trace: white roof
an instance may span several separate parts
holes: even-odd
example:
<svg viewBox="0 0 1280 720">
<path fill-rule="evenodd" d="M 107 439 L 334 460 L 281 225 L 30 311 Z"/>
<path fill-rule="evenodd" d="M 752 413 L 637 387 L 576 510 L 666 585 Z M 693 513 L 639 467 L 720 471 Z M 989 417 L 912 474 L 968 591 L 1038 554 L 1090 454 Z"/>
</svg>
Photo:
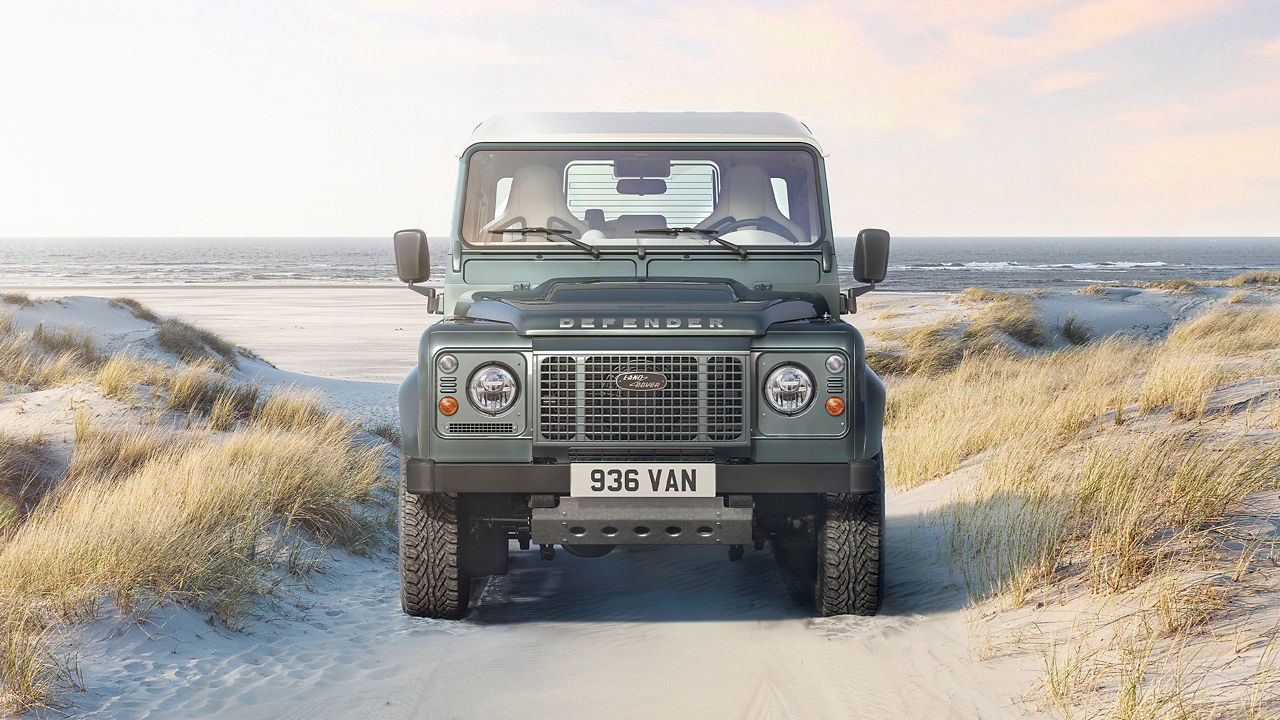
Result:
<svg viewBox="0 0 1280 720">
<path fill-rule="evenodd" d="M 500 114 L 478 125 L 472 134 L 469 143 L 552 142 L 799 142 L 821 149 L 813 135 L 804 124 L 786 114 L 765 112 L 639 112 L 623 113 L 595 112 L 574 113 L 557 112 Z"/>
</svg>

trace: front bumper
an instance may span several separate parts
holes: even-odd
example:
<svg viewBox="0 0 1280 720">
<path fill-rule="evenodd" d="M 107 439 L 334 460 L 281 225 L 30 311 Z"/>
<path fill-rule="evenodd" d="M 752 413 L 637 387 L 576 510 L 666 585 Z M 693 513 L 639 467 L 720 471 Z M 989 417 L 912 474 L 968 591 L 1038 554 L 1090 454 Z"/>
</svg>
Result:
<svg viewBox="0 0 1280 720">
<path fill-rule="evenodd" d="M 449 493 L 530 493 L 567 495 L 570 491 L 570 465 L 566 463 L 437 463 L 428 459 L 402 458 L 401 469 L 407 491 L 416 494 Z M 820 463 L 716 464 L 716 485 L 718 494 L 821 493 L 850 493 L 861 494 L 879 491 L 883 484 L 878 461 L 870 459 L 836 463 Z"/>
<path fill-rule="evenodd" d="M 532 509 L 531 538 L 535 544 L 576 544 L 599 545 L 624 544 L 674 544 L 685 545 L 746 544 L 752 542 L 753 512 L 752 507 L 733 507 L 721 497 L 702 498 L 560 498 L 556 507 Z"/>
</svg>

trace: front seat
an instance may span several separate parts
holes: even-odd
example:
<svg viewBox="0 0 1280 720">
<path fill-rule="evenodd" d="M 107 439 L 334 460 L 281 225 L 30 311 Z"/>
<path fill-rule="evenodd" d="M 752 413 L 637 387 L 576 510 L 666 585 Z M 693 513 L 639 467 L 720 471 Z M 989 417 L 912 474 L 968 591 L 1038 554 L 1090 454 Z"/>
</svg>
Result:
<svg viewBox="0 0 1280 720">
<path fill-rule="evenodd" d="M 788 218 L 779 210 L 769 176 L 761 167 L 745 165 L 731 168 L 725 173 L 724 186 L 717 204 L 709 216 L 696 225 L 700 229 L 720 229 L 732 222 L 761 218 L 776 223 L 791 233 L 787 240 L 793 242 L 809 242 L 809 234 Z M 767 224 L 760 229 L 771 231 Z"/>
<path fill-rule="evenodd" d="M 543 227 L 573 231 L 578 237 L 588 229 L 586 224 L 575 217 L 568 208 L 562 188 L 560 174 L 549 166 L 531 165 L 518 168 L 514 174 L 506 206 L 501 214 L 482 228 L 484 234 L 511 228 Z M 524 238 L 513 233 L 498 241 L 518 241 Z"/>
</svg>

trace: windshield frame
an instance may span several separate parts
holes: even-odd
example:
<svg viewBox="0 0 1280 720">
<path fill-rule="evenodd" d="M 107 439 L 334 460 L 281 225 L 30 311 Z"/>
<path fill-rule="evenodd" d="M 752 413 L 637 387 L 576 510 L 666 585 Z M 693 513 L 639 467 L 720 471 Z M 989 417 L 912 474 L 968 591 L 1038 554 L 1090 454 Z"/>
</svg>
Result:
<svg viewBox="0 0 1280 720">
<path fill-rule="evenodd" d="M 810 243 L 753 244 L 748 248 L 752 253 L 799 252 L 819 250 L 828 241 L 831 234 L 825 168 L 821 152 L 810 143 L 784 142 L 656 142 L 479 143 L 469 146 L 460 158 L 461 169 L 452 230 L 453 238 L 465 251 L 501 254 L 528 254 L 561 253 L 582 255 L 582 250 L 571 245 L 549 243 L 533 245 L 512 243 L 516 247 L 505 247 L 499 244 L 473 244 L 463 236 L 462 227 L 464 222 L 471 169 L 471 158 L 475 153 L 485 151 L 648 150 L 664 149 L 685 151 L 694 150 L 799 150 L 808 153 L 813 161 L 815 192 L 817 197 L 818 229 L 817 237 Z M 659 253 L 688 254 L 692 252 L 722 255 L 727 249 L 716 243 L 690 244 L 647 246 L 638 244 L 598 246 L 601 254 L 630 256 Z"/>
</svg>

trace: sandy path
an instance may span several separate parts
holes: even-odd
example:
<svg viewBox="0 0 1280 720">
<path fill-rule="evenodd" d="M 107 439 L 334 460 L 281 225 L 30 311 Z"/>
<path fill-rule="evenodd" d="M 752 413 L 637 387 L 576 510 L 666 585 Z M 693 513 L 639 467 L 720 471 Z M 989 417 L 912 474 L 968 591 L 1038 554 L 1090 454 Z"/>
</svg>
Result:
<svg viewBox="0 0 1280 720">
<path fill-rule="evenodd" d="M 338 552 L 310 588 L 287 590 L 245 633 L 217 629 L 192 610 L 164 607 L 139 626 L 111 614 L 77 629 L 86 692 L 72 696 L 74 714 L 85 717 L 192 718 L 422 718 L 607 716 L 613 718 L 1020 717 L 1015 701 L 1038 672 L 1036 661 L 973 662 L 961 590 L 935 559 L 933 530 L 920 522 L 920 512 L 946 499 L 946 483 L 934 483 L 888 499 L 887 595 L 882 615 L 815 620 L 769 552 L 749 551 L 742 562 L 729 563 L 723 549 L 631 547 L 594 560 L 559 553 L 553 562 L 540 561 L 536 551 L 513 551 L 511 573 L 490 582 L 468 621 L 457 623 L 408 618 L 398 608 L 395 557 L 358 558 Z M 219 289 L 212 293 L 183 289 L 130 290 L 126 292 L 165 314 L 178 314 L 217 330 L 282 366 L 281 378 L 315 384 L 376 416 L 394 402 L 394 380 L 410 364 L 423 317 L 420 301 L 404 290 Z"/>
<path fill-rule="evenodd" d="M 398 611 L 394 559 L 338 557 L 313 590 L 290 595 L 303 609 L 301 619 L 258 623 L 245 633 L 217 632 L 191 611 L 169 610 L 153 618 L 163 627 L 122 627 L 114 616 L 92 622 L 82 663 L 91 691 L 75 699 L 85 717 L 424 718 L 603 716 L 618 718 L 1021 717 L 1013 701 L 1036 671 L 970 661 L 962 594 L 921 550 L 932 541 L 916 515 L 926 493 L 893 497 L 889 513 L 888 588 L 884 613 L 874 618 L 812 619 L 769 552 L 749 552 L 741 563 L 728 563 L 723 549 L 633 547 L 594 560 L 559 554 L 552 563 L 539 560 L 536 551 L 514 552 L 510 575 L 491 581 L 468 621 L 457 623 L 409 618 Z"/>
</svg>

